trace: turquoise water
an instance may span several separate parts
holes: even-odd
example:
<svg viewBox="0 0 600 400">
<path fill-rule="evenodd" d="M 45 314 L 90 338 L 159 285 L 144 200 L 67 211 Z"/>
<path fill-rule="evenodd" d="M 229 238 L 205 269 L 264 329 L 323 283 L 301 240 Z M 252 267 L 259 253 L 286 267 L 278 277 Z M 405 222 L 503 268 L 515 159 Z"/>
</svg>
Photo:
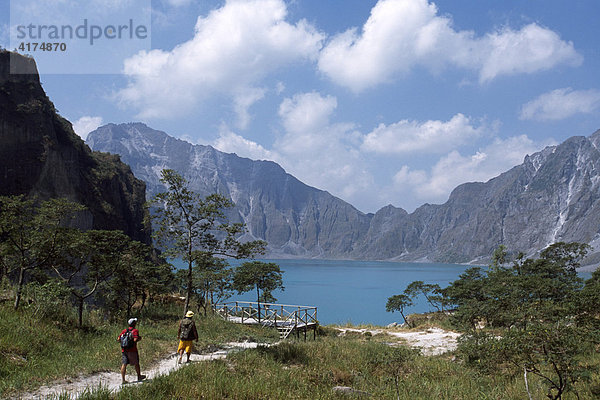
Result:
<svg viewBox="0 0 600 400">
<path fill-rule="evenodd" d="M 385 311 L 385 305 L 388 297 L 402 293 L 408 284 L 419 279 L 427 283 L 436 283 L 442 287 L 457 279 L 460 274 L 471 266 L 436 263 L 413 263 L 362 261 L 304 260 L 287 260 L 265 260 L 279 265 L 283 273 L 284 291 L 277 291 L 273 293 L 279 304 L 314 306 L 318 307 L 318 319 L 323 324 L 343 323 L 385 325 L 394 322 L 402 322 L 402 317 L 397 313 L 389 313 Z M 424 298 L 418 298 L 414 306 L 408 308 L 406 314 L 432 310 Z M 247 301 L 256 301 L 255 293 L 234 294 L 228 301 L 240 300 Z M 579 273 L 582 278 L 589 279 L 591 272 Z M 177 267 L 185 267 L 179 259 L 172 263 Z M 243 261 L 229 260 L 230 265 L 237 266 Z"/>
<path fill-rule="evenodd" d="M 385 305 L 388 297 L 402 293 L 408 284 L 416 280 L 421 280 L 427 283 L 436 283 L 442 287 L 455 280 L 469 266 L 449 264 L 381 262 L 371 261 L 295 260 L 265 260 L 277 263 L 283 272 L 284 291 L 276 291 L 272 294 L 277 299 L 277 303 L 295 305 L 316 306 L 318 310 L 318 319 L 323 324 L 342 323 L 386 325 L 392 322 L 402 322 L 402 317 L 397 313 L 389 313 L 385 311 Z M 431 310 L 424 299 L 417 299 L 417 304 L 407 309 L 407 313 L 422 312 Z M 256 301 L 255 293 L 245 293 L 240 295 L 234 294 L 228 301 L 237 300 Z M 242 261 L 228 260 L 233 267 Z M 175 262 L 176 267 L 184 266 L 181 262 Z"/>
</svg>

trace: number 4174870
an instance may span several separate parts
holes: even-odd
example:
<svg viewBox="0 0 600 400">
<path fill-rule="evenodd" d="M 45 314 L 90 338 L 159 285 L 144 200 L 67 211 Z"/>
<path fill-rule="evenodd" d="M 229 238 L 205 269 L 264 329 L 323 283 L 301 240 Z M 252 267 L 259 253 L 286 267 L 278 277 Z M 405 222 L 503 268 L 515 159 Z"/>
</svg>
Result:
<svg viewBox="0 0 600 400">
<path fill-rule="evenodd" d="M 48 51 L 52 52 L 52 51 L 56 52 L 60 51 L 63 52 L 67 50 L 67 46 L 66 43 L 62 43 L 58 42 L 54 43 L 50 42 L 43 42 L 39 43 L 35 42 L 22 42 L 17 49 L 23 52 Z"/>
</svg>

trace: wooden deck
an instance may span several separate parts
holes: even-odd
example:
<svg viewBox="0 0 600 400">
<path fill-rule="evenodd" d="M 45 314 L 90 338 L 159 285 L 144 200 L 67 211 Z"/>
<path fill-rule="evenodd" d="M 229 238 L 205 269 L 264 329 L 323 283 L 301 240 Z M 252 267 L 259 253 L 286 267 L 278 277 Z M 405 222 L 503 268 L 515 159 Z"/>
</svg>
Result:
<svg viewBox="0 0 600 400">
<path fill-rule="evenodd" d="M 318 325 L 317 314 L 317 307 L 309 306 L 289 305 L 240 301 L 232 301 L 225 303 L 215 305 L 215 310 L 218 315 L 227 320 L 235 323 L 252 324 L 260 324 L 266 327 L 273 327 L 278 329 L 281 339 L 287 339 L 294 331 L 300 338 L 300 333 L 304 332 L 304 339 L 306 339 L 306 334 L 309 329 L 313 329 L 313 338 L 316 338 L 316 329 Z"/>
</svg>

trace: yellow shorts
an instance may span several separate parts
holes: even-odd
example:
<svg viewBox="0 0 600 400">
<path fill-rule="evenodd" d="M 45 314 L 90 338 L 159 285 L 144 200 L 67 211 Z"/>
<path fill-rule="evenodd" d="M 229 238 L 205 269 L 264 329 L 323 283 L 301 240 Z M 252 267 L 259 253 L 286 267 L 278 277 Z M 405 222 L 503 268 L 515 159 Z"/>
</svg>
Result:
<svg viewBox="0 0 600 400">
<path fill-rule="evenodd" d="M 192 350 L 193 346 L 193 342 L 192 340 L 188 341 L 180 340 L 177 352 L 179 353 L 182 349 L 188 354 L 190 354 Z"/>
</svg>

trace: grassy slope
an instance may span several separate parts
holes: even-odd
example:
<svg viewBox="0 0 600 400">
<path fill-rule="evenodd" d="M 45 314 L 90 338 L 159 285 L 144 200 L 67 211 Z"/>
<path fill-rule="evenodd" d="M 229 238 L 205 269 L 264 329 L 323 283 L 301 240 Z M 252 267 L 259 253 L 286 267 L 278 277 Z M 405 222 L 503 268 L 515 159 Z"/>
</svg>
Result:
<svg viewBox="0 0 600 400">
<path fill-rule="evenodd" d="M 333 392 L 333 386 L 349 386 L 369 393 L 377 399 L 523 399 L 527 396 L 520 376 L 497 375 L 491 377 L 479 374 L 455 361 L 449 356 L 427 358 L 411 354 L 405 350 L 396 350 L 395 365 L 392 351 L 389 346 L 360 338 L 321 337 L 316 341 L 286 343 L 275 348 L 253 350 L 235 354 L 226 360 L 194 364 L 167 377 L 162 377 L 142 386 L 125 389 L 117 394 L 90 396 L 91 399 L 111 398 L 118 399 L 184 399 L 188 398 L 207 399 L 342 399 L 348 396 Z M 530 376 L 529 384 L 535 400 L 544 398 L 545 389 L 541 381 Z M 592 398 L 588 387 L 580 389 L 580 398 Z M 574 399 L 575 395 L 568 395 L 566 399 Z M 395 376 L 399 379 L 396 387 Z"/>
<path fill-rule="evenodd" d="M 157 378 L 141 386 L 127 387 L 118 393 L 108 393 L 100 389 L 91 389 L 86 399 L 138 399 L 142 400 L 194 398 L 203 399 L 334 399 L 347 397 L 332 391 L 333 386 L 349 386 L 372 394 L 376 399 L 522 399 L 526 397 L 521 374 L 486 376 L 457 362 L 451 354 L 438 357 L 423 357 L 405 348 L 394 349 L 385 344 L 385 339 L 360 335 L 336 336 L 332 329 L 323 329 L 316 341 L 287 342 L 279 346 L 234 353 L 224 360 L 192 364 L 167 376 Z M 95 330 L 58 327 L 55 323 L 31 322 L 33 317 L 26 311 L 15 312 L 6 304 L 0 306 L 0 398 L 15 394 L 17 390 L 30 390 L 42 384 L 80 374 L 106 370 L 117 371 L 120 363 L 118 344 L 115 339 L 122 326 L 97 322 Z M 141 318 L 139 328 L 145 338 L 140 345 L 142 363 L 148 365 L 151 360 L 174 351 L 178 309 L 168 313 L 157 313 Z M 215 318 L 198 319 L 201 351 L 223 342 L 247 339 L 270 342 L 275 340 L 275 331 L 230 324 Z M 580 398 L 594 398 L 594 393 L 600 386 L 597 373 L 590 383 L 578 385 Z M 536 399 L 544 398 L 545 391 L 542 381 L 530 376 L 530 389 Z M 597 365 L 600 361 L 596 355 L 589 359 Z M 574 399 L 572 394 L 564 398 Z"/>
<path fill-rule="evenodd" d="M 120 364 L 120 349 L 116 337 L 126 325 L 109 323 L 94 315 L 88 318 L 87 328 L 79 329 L 74 326 L 53 322 L 36 320 L 33 314 L 27 310 L 13 311 L 7 302 L 0 304 L 0 398 L 25 390 L 31 390 L 43 384 L 79 375 L 103 371 L 118 371 Z M 176 351 L 178 315 L 181 310 L 178 308 L 153 314 L 141 315 L 138 327 L 143 338 L 139 345 L 140 357 L 142 369 L 161 357 Z M 255 328 L 236 326 L 214 318 L 201 319 L 197 321 L 200 339 L 197 347 L 201 350 L 224 342 L 254 338 L 264 341 L 274 341 L 276 334 L 270 331 L 264 332 Z"/>
</svg>

